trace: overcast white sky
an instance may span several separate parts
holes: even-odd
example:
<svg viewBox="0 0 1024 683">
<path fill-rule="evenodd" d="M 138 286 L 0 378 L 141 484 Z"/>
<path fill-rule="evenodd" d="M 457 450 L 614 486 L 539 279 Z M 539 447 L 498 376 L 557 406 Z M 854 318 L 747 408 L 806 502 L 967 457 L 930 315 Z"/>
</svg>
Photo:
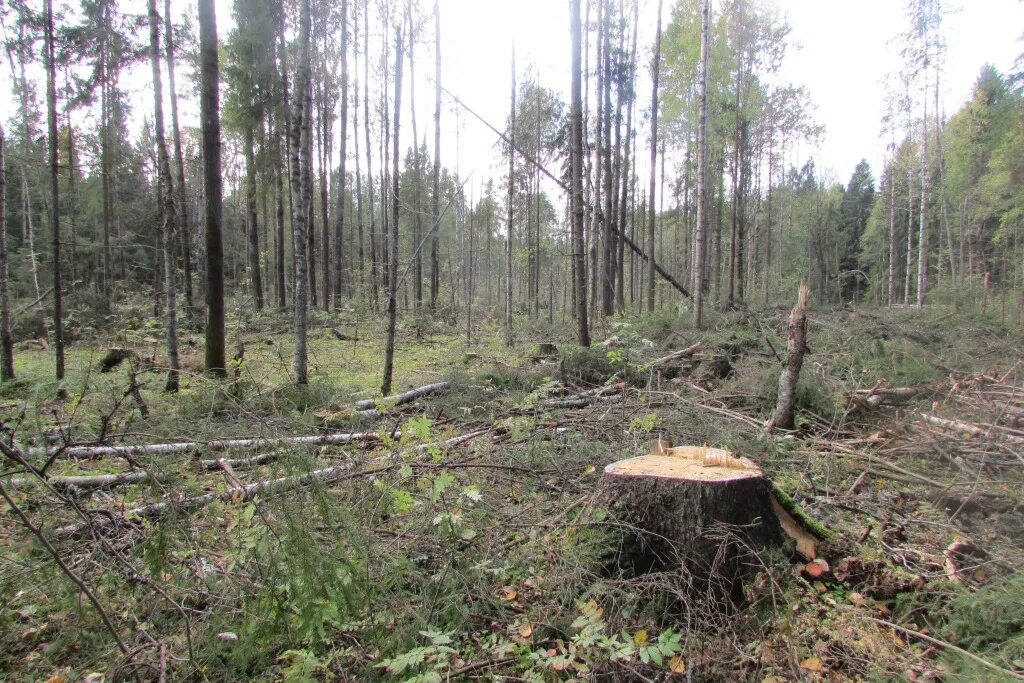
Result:
<svg viewBox="0 0 1024 683">
<path fill-rule="evenodd" d="M 819 167 L 834 169 L 836 179 L 846 181 L 859 158 L 866 157 L 878 175 L 887 142 L 879 136 L 884 97 L 883 77 L 900 66 L 893 38 L 905 28 L 902 0 L 773 0 L 785 13 L 792 28 L 789 49 L 781 77 L 806 86 L 817 109 L 817 120 L 826 126 L 826 134 L 818 148 L 799 150 L 793 164 L 813 155 Z M 507 117 L 511 50 L 515 42 L 519 78 L 531 73 L 568 99 L 570 50 L 567 0 L 441 0 L 443 84 L 499 128 Z M 947 0 L 949 11 L 942 29 L 949 48 L 942 89 L 945 112 L 952 114 L 966 98 L 981 66 L 989 61 L 1005 72 L 1024 47 L 1018 39 L 1024 27 L 1024 4 L 1018 0 L 955 0 L 957 7 Z M 488 175 L 499 176 L 505 167 L 496 152 L 494 135 L 474 118 L 446 103 L 442 120 L 443 164 L 460 167 L 463 176 L 472 171 L 471 185 L 477 187 Z M 418 50 L 417 115 L 420 132 L 432 147 L 433 71 L 433 38 L 431 30 Z M 147 65 L 125 81 L 140 117 L 151 110 Z M 640 47 L 650 52 L 655 28 L 657 0 L 640 0 Z M 12 111 L 9 68 L 0 69 L 0 113 L 6 120 Z M 231 25 L 231 0 L 217 0 L 220 35 L 225 36 Z M 649 76 L 642 67 L 638 103 L 643 110 L 650 107 Z M 183 102 L 184 123 L 196 123 L 196 103 Z M 145 0 L 122 0 L 125 11 L 145 12 Z M 195 16 L 194 2 L 175 1 L 177 11 Z M 408 93 L 406 89 L 403 122 L 408 125 Z M 410 141 L 411 129 L 403 127 L 403 147 Z M 646 144 L 648 131 L 640 131 L 638 145 Z M 664 12 L 668 18 L 671 0 L 666 0 Z M 429 10 L 431 0 L 420 0 Z M 713 12 L 721 4 L 713 0 Z"/>
</svg>

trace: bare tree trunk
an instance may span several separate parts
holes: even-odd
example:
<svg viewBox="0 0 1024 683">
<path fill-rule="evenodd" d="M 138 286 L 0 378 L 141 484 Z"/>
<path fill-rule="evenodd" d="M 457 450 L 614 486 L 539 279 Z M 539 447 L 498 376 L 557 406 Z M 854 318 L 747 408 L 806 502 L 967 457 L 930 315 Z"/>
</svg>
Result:
<svg viewBox="0 0 1024 683">
<path fill-rule="evenodd" d="M 571 61 L 571 106 L 570 121 L 571 127 L 570 150 L 570 196 L 572 229 L 573 298 L 576 311 L 579 345 L 590 346 L 587 312 L 587 286 L 585 245 L 583 231 L 584 225 L 583 176 L 583 131 L 581 55 L 582 30 L 580 16 L 580 0 L 570 0 Z"/>
<path fill-rule="evenodd" d="M 353 53 L 355 64 L 355 80 L 353 90 L 353 136 L 356 186 L 355 191 L 356 217 L 358 237 L 359 294 L 361 303 L 365 301 L 365 246 L 363 207 L 362 176 L 360 160 L 359 137 L 359 59 L 358 2 L 354 8 L 355 15 L 353 22 Z"/>
<path fill-rule="evenodd" d="M 167 70 L 171 112 L 172 137 L 174 149 L 178 208 L 176 214 L 180 228 L 180 238 L 183 262 L 186 305 L 186 316 L 189 321 L 195 316 L 195 309 L 192 278 L 191 230 L 188 215 L 188 211 L 184 172 L 184 162 L 179 124 L 175 69 L 173 26 L 171 19 L 171 0 L 164 0 L 165 59 Z"/>
<path fill-rule="evenodd" d="M 154 129 L 157 147 L 158 167 L 158 185 L 163 189 L 159 210 L 159 230 L 163 236 L 166 313 L 166 343 L 168 358 L 168 373 L 165 390 L 171 392 L 178 391 L 180 384 L 176 305 L 176 260 L 174 256 L 175 234 L 175 216 L 174 191 L 168 149 L 164 129 L 162 78 L 160 64 L 160 19 L 156 7 L 156 0 L 148 0 L 148 14 L 150 34 L 150 58 L 152 70 L 154 101 Z"/>
<path fill-rule="evenodd" d="M 777 406 L 774 415 L 769 424 L 769 432 L 773 428 L 792 430 L 795 424 L 796 390 L 806 348 L 806 333 L 807 329 L 806 310 L 809 294 L 808 288 L 802 284 L 799 289 L 798 302 L 791 312 L 789 330 L 787 363 L 779 379 Z"/>
<path fill-rule="evenodd" d="M 344 249 L 344 239 L 345 193 L 347 181 L 347 171 L 346 167 L 347 157 L 348 101 L 349 76 L 348 65 L 348 0 L 342 0 L 341 7 L 342 20 L 341 71 L 341 100 L 339 154 L 338 212 L 335 240 L 335 276 L 338 281 L 334 291 L 351 294 Z"/>
<path fill-rule="evenodd" d="M 416 79 L 415 64 L 415 33 L 413 0 L 409 0 L 407 7 L 408 31 L 408 44 L 410 104 L 410 115 L 413 137 L 413 177 L 414 187 L 413 200 L 412 263 L 412 274 L 415 311 L 420 311 L 423 299 L 423 283 L 422 252 L 419 247 L 422 237 L 422 159 L 417 124 L 415 88 Z"/>
<path fill-rule="evenodd" d="M 206 274 L 206 291 L 207 321 L 205 336 L 205 364 L 207 372 L 219 376 L 226 376 L 225 347 L 224 263 L 222 228 L 222 202 L 221 147 L 219 108 L 219 76 L 217 31 L 214 0 L 199 0 L 200 55 L 201 87 L 200 95 L 205 207 Z"/>
<path fill-rule="evenodd" d="M 391 206 L 392 212 L 390 229 L 391 233 L 388 248 L 389 252 L 388 285 L 388 324 L 385 351 L 385 361 L 382 385 L 382 395 L 386 396 L 390 394 L 392 386 L 396 323 L 397 315 L 398 257 L 398 230 L 400 209 L 399 180 L 400 176 L 399 159 L 400 148 L 399 143 L 401 91 L 403 57 L 403 39 L 400 26 L 395 28 L 396 53 L 395 58 L 395 85 L 392 151 Z"/>
<path fill-rule="evenodd" d="M 9 266 L 7 241 L 6 184 L 6 174 L 4 150 L 4 131 L 0 126 L 0 383 L 15 379 L 13 341 L 11 331 L 11 321 L 9 280 Z"/>
<path fill-rule="evenodd" d="M 895 290 L 896 236 L 896 217 L 895 202 L 896 198 L 895 187 L 895 153 L 893 159 L 890 162 L 890 171 L 887 178 L 890 185 L 889 237 L 888 292 L 888 306 L 894 305 L 896 301 Z M 892 146 L 895 152 L 895 145 Z"/>
<path fill-rule="evenodd" d="M 246 168 L 245 190 L 247 246 L 248 266 L 252 293 L 257 312 L 263 309 L 263 291 L 260 264 L 258 221 L 256 197 L 256 169 L 253 127 L 247 124 L 243 140 Z"/>
<path fill-rule="evenodd" d="M 506 274 L 505 293 L 504 328 L 504 342 L 507 347 L 512 347 L 514 342 L 513 331 L 512 290 L 512 276 L 513 254 L 512 244 L 513 238 L 514 194 L 514 175 L 516 111 L 516 90 L 515 51 L 513 46 L 511 72 L 511 110 L 509 136 L 510 141 L 507 210 L 507 224 L 505 270 Z"/>
<path fill-rule="evenodd" d="M 922 311 L 924 306 L 927 281 L 927 260 L 928 238 L 927 223 L 928 157 L 927 86 L 927 73 L 925 70 L 925 81 L 923 99 L 922 128 L 922 138 L 920 148 L 920 175 L 921 179 L 918 236 L 918 266 L 917 289 L 917 311 Z"/>
<path fill-rule="evenodd" d="M 297 56 L 290 135 L 291 139 L 290 164 L 294 203 L 292 223 L 295 234 L 295 261 L 296 265 L 294 298 L 295 344 L 294 369 L 296 382 L 301 385 L 308 384 L 307 333 L 307 314 L 309 287 L 308 275 L 309 263 L 308 241 L 310 196 L 310 170 L 312 162 L 309 152 L 311 98 L 309 90 L 310 72 L 310 35 L 311 29 L 310 0 L 303 0 L 300 4 L 299 35 L 299 51 Z"/>
<path fill-rule="evenodd" d="M 59 184 L 58 141 L 56 101 L 56 72 L 53 21 L 52 0 L 45 0 L 45 39 L 47 82 L 48 143 L 50 175 L 50 213 L 52 233 L 54 297 L 54 335 L 55 375 L 58 380 L 62 380 L 65 375 L 64 340 L 63 331 L 63 310 L 62 273 L 59 198 Z"/>
<path fill-rule="evenodd" d="M 372 159 L 369 101 L 370 97 L 369 84 L 369 65 L 368 48 L 370 35 L 368 18 L 370 6 L 368 0 L 364 6 L 364 13 L 363 17 L 364 25 L 363 63 L 364 71 L 364 124 L 369 211 L 370 222 L 369 229 L 370 257 L 370 282 L 372 307 L 375 312 L 378 308 L 378 283 L 379 273 L 376 228 L 374 187 L 373 181 L 374 177 Z M 385 256 L 381 255 L 382 261 Z"/>
<path fill-rule="evenodd" d="M 693 323 L 695 328 L 702 328 L 703 301 L 705 286 L 704 272 L 707 223 L 707 90 L 709 59 L 710 0 L 705 0 L 702 4 L 702 20 L 699 77 L 700 100 L 697 148 L 696 231 L 693 270 Z"/>
<path fill-rule="evenodd" d="M 430 275 L 431 279 L 430 290 L 430 309 L 434 310 L 438 293 L 440 280 L 438 251 L 439 245 L 438 237 L 440 218 L 440 184 L 441 152 L 440 148 L 441 128 L 441 52 L 440 16 L 439 2 L 435 0 L 434 7 L 435 33 L 435 100 L 434 121 L 435 131 L 434 144 L 433 179 L 432 215 L 434 223 L 431 238 Z"/>
<path fill-rule="evenodd" d="M 653 312 L 655 307 L 655 229 L 655 192 L 657 152 L 658 117 L 658 92 L 661 46 L 661 26 L 662 0 L 659 0 L 652 79 L 651 143 L 650 150 L 650 171 L 648 205 L 647 247 L 648 257 L 651 266 L 648 270 L 647 297 L 647 312 Z"/>
</svg>

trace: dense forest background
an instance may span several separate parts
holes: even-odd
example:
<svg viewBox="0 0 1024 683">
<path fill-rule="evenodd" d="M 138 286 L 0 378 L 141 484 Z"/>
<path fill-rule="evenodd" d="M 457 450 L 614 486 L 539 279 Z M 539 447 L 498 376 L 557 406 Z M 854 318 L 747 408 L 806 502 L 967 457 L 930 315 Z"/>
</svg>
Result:
<svg viewBox="0 0 1024 683">
<path fill-rule="evenodd" d="M 976 302 L 991 288 L 1015 302 L 1024 276 L 1021 74 L 982 68 L 969 100 L 949 114 L 939 95 L 943 72 L 943 8 L 933 0 L 909 2 L 901 42 L 904 61 L 889 74 L 891 96 L 880 120 L 889 151 L 883 169 L 859 163 L 844 184 L 818 168 L 812 157 L 795 159 L 822 132 L 806 92 L 775 77 L 790 45 L 784 14 L 753 1 L 731 0 L 710 9 L 702 53 L 702 3 L 682 0 L 667 8 L 657 50 L 637 43 L 638 3 L 606 0 L 582 8 L 583 233 L 586 307 L 592 320 L 683 300 L 696 288 L 717 309 L 788 299 L 803 280 L 821 303 L 915 304 Z M 391 235 L 397 235 L 397 306 L 404 312 L 473 327 L 474 315 L 512 326 L 513 315 L 562 323 L 578 315 L 568 203 L 571 115 L 567 101 L 513 64 L 508 120 L 491 122 L 510 161 L 507 172 L 467 184 L 467 174 L 439 155 L 441 135 L 457 135 L 453 109 L 464 126 L 474 110 L 441 88 L 440 8 L 417 3 L 236 1 L 232 27 L 218 40 L 223 216 L 223 270 L 228 297 L 241 309 L 294 306 L 299 254 L 307 261 L 308 301 L 312 308 L 355 308 L 370 314 L 386 309 Z M 17 339 L 45 337 L 54 313 L 47 297 L 58 270 L 64 274 L 69 336 L 88 334 L 120 303 L 150 291 L 152 314 L 160 319 L 171 291 L 188 326 L 202 327 L 208 263 L 200 129 L 179 124 L 179 109 L 193 108 L 201 68 L 194 24 L 170 23 L 171 3 L 150 3 L 152 16 L 113 0 L 91 0 L 44 7 L 21 1 L 7 3 L 2 14 L 6 63 L 16 113 L 5 124 L 8 293 L 19 303 L 11 321 Z M 142 129 L 135 129 L 124 74 L 151 61 L 157 108 L 142 112 Z M 301 140 L 308 192 L 296 192 L 287 161 L 295 145 L 288 129 L 297 112 L 306 114 Z M 436 72 L 436 92 L 415 93 L 415 69 Z M 433 120 L 416 122 L 416 96 L 437 99 Z M 659 72 L 654 98 L 637 91 L 638 74 Z M 650 253 L 676 284 L 659 277 L 649 288 Z M 395 94 L 410 98 L 411 125 L 396 126 L 403 113 Z M 56 138 L 47 140 L 47 108 L 55 118 Z M 54 84 L 51 98 L 39 77 L 46 71 Z M 305 100 L 294 95 L 300 78 L 306 83 Z M 397 173 L 390 159 L 395 145 L 401 155 Z M 303 16 L 309 20 L 308 44 L 303 45 Z"/>
</svg>

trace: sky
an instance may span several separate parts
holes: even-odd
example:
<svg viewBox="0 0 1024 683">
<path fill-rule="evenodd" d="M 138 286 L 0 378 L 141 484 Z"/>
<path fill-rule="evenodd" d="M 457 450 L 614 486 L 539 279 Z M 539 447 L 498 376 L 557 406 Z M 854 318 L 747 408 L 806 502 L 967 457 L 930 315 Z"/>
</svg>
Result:
<svg viewBox="0 0 1024 683">
<path fill-rule="evenodd" d="M 796 149 L 790 163 L 799 164 L 812 156 L 820 169 L 831 169 L 833 178 L 845 182 L 860 158 L 867 158 L 878 176 L 888 140 L 881 136 L 885 76 L 901 67 L 895 38 L 906 26 L 902 0 L 762 0 L 775 3 L 785 14 L 791 28 L 790 47 L 778 79 L 806 86 L 816 109 L 816 120 L 825 126 L 825 135 L 817 146 Z M 570 51 L 567 0 L 441 0 L 443 83 L 486 120 L 501 128 L 508 115 L 512 49 L 515 45 L 517 78 L 533 77 L 568 100 Z M 1006 72 L 1024 48 L 1019 39 L 1024 27 L 1024 3 L 1019 0 L 957 0 L 957 7 L 947 0 L 943 34 L 949 48 L 941 87 L 944 111 L 950 116 L 967 98 L 981 66 L 987 62 Z M 442 163 L 458 168 L 470 192 L 477 195 L 484 179 L 504 174 L 507 164 L 500 157 L 493 132 L 447 99 L 442 114 Z M 431 26 L 417 49 L 416 109 L 420 135 L 432 148 L 433 74 L 433 35 Z M 139 119 L 152 110 L 148 65 L 142 65 L 125 80 Z M 648 63 L 656 25 L 657 0 L 640 0 L 640 63 Z M 217 0 L 219 34 L 224 38 L 231 26 L 231 0 Z M 641 67 L 637 86 L 641 110 L 650 107 L 650 75 Z M 196 125 L 198 104 L 185 100 L 181 105 L 184 125 Z M 404 95 L 403 147 L 410 143 L 408 88 Z M 0 96 L 0 114 L 5 120 L 13 113 L 13 98 Z M 145 12 L 145 0 L 121 0 L 124 10 Z M 176 11 L 195 16 L 195 2 L 175 0 Z M 0 92 L 11 93 L 9 68 L 0 69 Z M 638 172 L 645 174 L 646 154 L 638 154 Z M 641 128 L 637 147 L 647 144 L 649 132 Z M 664 16 L 668 18 L 671 1 L 665 3 Z M 431 0 L 420 0 L 428 12 Z M 716 12 L 721 0 L 713 1 Z"/>
</svg>

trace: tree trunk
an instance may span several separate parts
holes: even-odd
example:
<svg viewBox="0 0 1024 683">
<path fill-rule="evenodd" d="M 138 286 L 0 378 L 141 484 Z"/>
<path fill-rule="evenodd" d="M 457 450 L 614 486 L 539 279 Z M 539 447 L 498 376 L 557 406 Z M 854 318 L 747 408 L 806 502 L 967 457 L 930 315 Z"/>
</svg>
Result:
<svg viewBox="0 0 1024 683">
<path fill-rule="evenodd" d="M 777 404 L 774 415 L 769 424 L 769 432 L 773 428 L 792 430 L 795 425 L 796 390 L 806 348 L 806 334 L 807 330 L 806 309 L 810 290 L 804 285 L 800 285 L 797 305 L 791 310 L 789 330 L 787 362 L 779 379 Z"/>
<path fill-rule="evenodd" d="M 404 58 L 403 53 L 403 40 L 400 28 L 396 26 L 395 85 L 392 151 L 391 224 L 390 229 L 391 233 L 388 248 L 388 307 L 387 311 L 388 321 L 384 370 L 382 385 L 382 395 L 389 395 L 392 387 L 397 313 L 398 259 L 398 242 L 400 206 L 400 173 L 399 162 L 400 148 L 399 143 L 402 67 Z"/>
<path fill-rule="evenodd" d="M 435 98 L 434 121 L 435 131 L 434 144 L 432 215 L 434 223 L 431 236 L 430 274 L 431 279 L 430 290 L 430 308 L 434 311 L 438 294 L 440 278 L 438 250 L 439 246 L 440 200 L 440 184 L 441 152 L 440 146 L 441 130 L 441 45 L 439 0 L 435 0 L 434 7 L 435 33 Z"/>
<path fill-rule="evenodd" d="M 50 212 L 52 239 L 54 295 L 54 331 L 55 376 L 57 380 L 62 380 L 65 375 L 64 340 L 63 329 L 63 296 L 59 198 L 59 184 L 58 139 L 56 103 L 56 71 L 52 0 L 45 0 L 45 38 L 47 86 L 48 142 L 50 180 Z"/>
<path fill-rule="evenodd" d="M 647 247 L 648 257 L 652 267 L 648 269 L 647 296 L 647 312 L 653 312 L 655 307 L 655 274 L 653 266 L 655 262 L 655 193 L 657 150 L 658 118 L 658 89 L 660 65 L 661 43 L 661 24 L 662 0 L 659 0 L 652 79 L 651 145 L 650 150 L 650 169 L 648 205 Z"/>
<path fill-rule="evenodd" d="M 171 0 L 164 0 L 165 56 L 168 78 L 169 98 L 171 109 L 172 138 L 174 149 L 178 208 L 176 213 L 177 223 L 180 228 L 180 239 L 183 262 L 187 320 L 191 320 L 195 314 L 195 309 L 192 278 L 191 232 L 188 211 L 184 172 L 184 161 L 179 124 L 175 69 L 173 26 L 171 19 Z"/>
<path fill-rule="evenodd" d="M 338 209 L 337 226 L 335 237 L 335 276 L 337 280 L 335 292 L 350 294 L 350 280 L 344 247 L 345 192 L 347 181 L 347 171 L 346 167 L 347 157 L 348 103 L 349 74 L 348 69 L 348 0 L 342 0 L 341 7 L 342 40 L 341 49 L 341 100 L 340 123 L 339 159 Z M 336 300 L 335 307 L 339 305 Z"/>
<path fill-rule="evenodd" d="M 422 252 L 420 245 L 422 238 L 422 162 L 417 123 L 415 88 L 416 81 L 415 62 L 415 21 L 413 0 L 409 0 L 407 7 L 408 31 L 409 86 L 410 92 L 410 116 L 413 138 L 413 180 L 414 184 L 413 201 L 413 225 L 411 245 L 412 251 L 412 274 L 415 311 L 420 311 L 423 299 L 423 273 Z"/>
<path fill-rule="evenodd" d="M 376 223 L 371 141 L 369 99 L 369 65 L 368 48 L 370 35 L 369 30 L 369 1 L 364 6 L 363 24 L 364 28 L 363 60 L 364 76 L 364 126 L 366 154 L 366 167 L 370 224 L 369 226 L 370 264 L 370 284 L 372 309 L 376 312 L 378 308 L 378 282 L 379 274 Z"/>
<path fill-rule="evenodd" d="M 511 72 L 511 109 L 509 135 L 510 140 L 507 209 L 507 226 L 505 260 L 505 297 L 504 320 L 504 342 L 506 347 L 513 346 L 512 276 L 513 254 L 512 244 L 513 240 L 514 193 L 515 177 L 514 173 L 516 112 L 516 90 L 515 51 L 513 46 Z"/>
<path fill-rule="evenodd" d="M 156 0 L 148 0 L 148 14 L 150 34 L 150 58 L 152 70 L 154 101 L 154 129 L 157 147 L 158 167 L 158 185 L 162 190 L 158 221 L 163 238 L 163 257 L 165 281 L 166 345 L 168 357 L 168 373 L 165 391 L 177 392 L 180 387 L 176 305 L 176 260 L 174 256 L 175 234 L 175 216 L 174 191 L 168 149 L 164 130 L 163 95 L 160 62 L 160 19 L 156 7 Z"/>
<path fill-rule="evenodd" d="M 927 157 L 928 147 L 927 96 L 927 73 L 925 70 L 925 82 L 923 98 L 922 129 L 922 138 L 920 148 L 920 180 L 921 178 L 918 237 L 917 309 L 920 313 L 924 309 L 927 280 L 927 256 L 928 242 L 927 219 L 927 208 L 928 176 L 927 171 L 928 161 Z M 925 47 L 927 51 L 927 40 Z"/>
<path fill-rule="evenodd" d="M 4 131 L 0 126 L 0 383 L 15 379 L 14 360 L 14 350 L 11 330 L 10 285 L 7 239 L 6 186 L 6 174 L 4 150 Z"/>
<path fill-rule="evenodd" d="M 294 368 L 296 383 L 303 386 L 308 383 L 307 336 L 308 297 L 310 284 L 308 279 L 309 261 L 311 255 L 308 250 L 309 219 L 311 203 L 310 191 L 311 187 L 310 171 L 312 162 L 309 141 L 311 134 L 309 117 L 312 109 L 309 85 L 310 79 L 310 35 L 311 29 L 310 0 L 302 0 L 300 7 L 299 32 L 299 51 L 297 56 L 290 137 L 291 137 L 290 166 L 294 200 L 293 220 L 296 271 L 295 278 L 294 309 L 295 341 Z"/>
<path fill-rule="evenodd" d="M 783 533 L 769 480 L 755 463 L 720 449 L 703 447 L 665 448 L 659 440 L 648 455 L 612 463 L 605 468 L 601 483 L 602 495 L 625 523 L 642 533 L 638 543 L 626 541 L 620 550 L 619 565 L 631 575 L 683 565 L 691 577 L 690 589 L 700 593 L 709 590 L 718 597 L 742 597 L 740 584 L 747 555 L 783 544 Z"/>
<path fill-rule="evenodd" d="M 699 330 L 702 326 L 703 302 L 705 287 L 705 252 L 707 225 L 707 89 L 709 58 L 710 0 L 705 0 L 702 4 L 702 21 L 699 71 L 700 93 L 697 150 L 696 229 L 693 270 L 693 325 Z"/>
<path fill-rule="evenodd" d="M 580 16 L 580 0 L 570 0 L 571 44 L 571 109 L 570 118 L 571 128 L 570 151 L 570 186 L 573 282 L 573 297 L 576 314 L 578 344 L 585 347 L 590 345 L 587 311 L 587 281 L 584 233 L 583 166 L 583 131 L 581 53 L 582 30 Z"/>
<path fill-rule="evenodd" d="M 244 134 L 244 139 L 246 171 L 245 190 L 246 212 L 247 251 L 251 290 L 257 312 L 263 308 L 263 290 L 260 263 L 258 220 L 256 196 L 256 169 L 253 127 L 247 124 Z"/>
<path fill-rule="evenodd" d="M 200 57 L 201 85 L 200 97 L 205 206 L 206 290 L 207 322 L 205 336 L 205 367 L 208 372 L 217 376 L 226 376 L 225 347 L 224 264 L 222 228 L 222 202 L 221 147 L 219 103 L 219 75 L 217 30 L 214 0 L 199 0 Z"/>
</svg>

